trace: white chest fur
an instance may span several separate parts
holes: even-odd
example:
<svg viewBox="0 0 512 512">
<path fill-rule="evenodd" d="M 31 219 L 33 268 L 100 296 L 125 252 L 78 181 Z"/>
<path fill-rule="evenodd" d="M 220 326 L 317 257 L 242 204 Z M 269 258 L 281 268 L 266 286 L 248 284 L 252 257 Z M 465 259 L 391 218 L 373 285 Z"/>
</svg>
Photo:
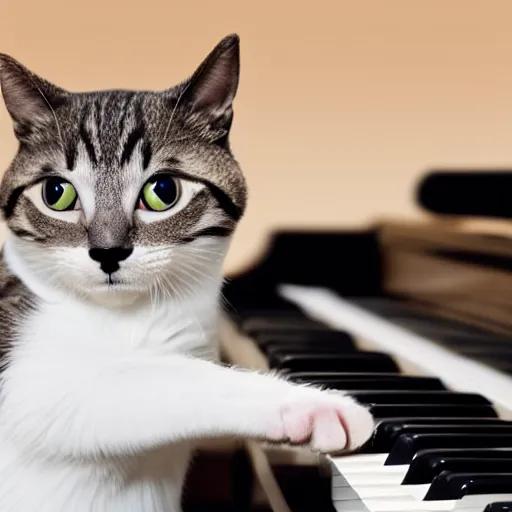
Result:
<svg viewBox="0 0 512 512">
<path fill-rule="evenodd" d="M 148 302 L 118 309 L 108 309 L 70 299 L 54 302 L 41 302 L 35 311 L 23 326 L 20 338 L 22 344 L 29 350 L 33 348 L 45 352 L 51 357 L 61 357 L 66 354 L 73 358 L 73 354 L 84 352 L 92 354 L 101 359 L 118 354 L 135 353 L 140 350 L 151 350 L 163 353 L 175 352 L 190 354 L 211 348 L 215 332 L 217 308 L 215 304 L 215 297 L 210 297 L 205 293 L 203 297 L 180 303 L 168 300 L 152 304 Z"/>
<path fill-rule="evenodd" d="M 162 357 L 169 353 L 193 353 L 211 358 L 215 352 L 212 340 L 215 323 L 215 309 L 205 301 L 195 301 L 193 314 L 168 302 L 153 306 L 148 304 L 125 310 L 106 310 L 69 300 L 65 303 L 42 303 L 23 325 L 18 346 L 13 349 L 11 365 L 5 371 L 4 391 L 19 398 L 16 405 L 9 403 L 0 412 L 5 421 L 0 420 L 0 479 L 3 491 L 7 485 L 10 491 L 0 494 L 0 508 L 1 512 L 64 511 L 149 511 L 153 512 L 179 510 L 179 498 L 190 455 L 189 445 L 182 443 L 151 450 L 147 453 L 100 461 L 85 460 L 68 464 L 58 458 L 55 462 L 37 454 L 39 448 L 32 441 L 24 447 L 26 437 L 22 435 L 13 442 L 11 432 L 19 432 L 19 421 L 31 422 L 30 411 L 46 401 L 49 395 L 59 396 L 59 389 L 82 386 L 104 368 L 115 366 L 118 359 L 133 359 L 135 368 L 140 354 L 149 353 Z M 70 421 L 74 420 L 73 411 L 76 405 L 73 398 L 63 409 Z M 121 435 L 127 427 L 121 419 L 119 424 L 112 424 L 112 433 Z M 109 393 L 109 389 L 99 388 L 97 394 Z M 94 430 L 95 418 L 90 417 L 90 428 Z M 38 432 L 38 424 L 26 427 Z M 113 402 L 111 408 L 126 406 Z M 67 394 L 62 392 L 60 401 L 67 399 Z M 182 389 L 182 396 L 186 397 L 186 389 Z M 150 393 L 145 399 L 152 400 Z"/>
</svg>

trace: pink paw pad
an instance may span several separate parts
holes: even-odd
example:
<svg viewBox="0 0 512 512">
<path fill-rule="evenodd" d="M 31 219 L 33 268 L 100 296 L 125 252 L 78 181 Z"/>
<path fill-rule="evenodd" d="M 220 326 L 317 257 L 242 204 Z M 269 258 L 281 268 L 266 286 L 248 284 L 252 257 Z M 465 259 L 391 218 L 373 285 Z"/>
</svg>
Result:
<svg viewBox="0 0 512 512">
<path fill-rule="evenodd" d="M 367 410 L 348 397 L 331 393 L 318 392 L 317 399 L 311 399 L 311 394 L 305 399 L 295 400 L 281 408 L 281 422 L 272 433 L 271 439 L 278 441 L 285 441 L 294 444 L 304 444 L 309 443 L 312 449 L 326 453 L 331 453 L 347 449 L 355 449 L 366 441 L 372 435 L 374 424 L 373 419 Z"/>
<path fill-rule="evenodd" d="M 344 449 L 347 443 L 347 437 L 344 426 L 337 412 L 331 407 L 322 404 L 306 407 L 299 405 L 285 408 L 282 412 L 282 416 L 284 436 L 291 444 L 304 444 L 309 442 L 313 448 L 322 451 L 339 450 Z"/>
</svg>

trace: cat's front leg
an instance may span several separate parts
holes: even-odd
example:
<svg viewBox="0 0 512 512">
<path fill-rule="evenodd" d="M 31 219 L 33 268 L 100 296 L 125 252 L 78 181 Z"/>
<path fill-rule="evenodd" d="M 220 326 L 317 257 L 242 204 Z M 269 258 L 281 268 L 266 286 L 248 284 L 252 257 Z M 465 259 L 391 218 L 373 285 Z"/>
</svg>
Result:
<svg viewBox="0 0 512 512">
<path fill-rule="evenodd" d="M 140 452 L 165 444 L 217 436 L 235 436 L 296 443 L 311 443 L 314 448 L 324 451 L 335 451 L 357 447 L 372 435 L 373 421 L 368 411 L 348 397 L 340 394 L 292 384 L 276 377 L 243 370 L 223 367 L 207 361 L 176 355 L 163 356 L 149 353 L 109 360 L 82 358 L 66 362 L 36 358 L 32 361 L 20 356 L 4 373 L 0 428 L 12 441 L 26 447 L 32 453 L 84 457 L 103 455 L 122 455 Z"/>
<path fill-rule="evenodd" d="M 368 410 L 350 397 L 340 392 L 291 383 L 275 375 L 258 373 L 240 369 L 222 367 L 196 360 L 190 360 L 186 363 L 189 370 L 188 386 L 185 397 L 197 407 L 197 413 L 190 416 L 189 420 L 194 423 L 193 429 L 202 431 L 200 436 L 216 434 L 258 438 L 264 440 L 295 444 L 309 444 L 312 449 L 327 453 L 354 449 L 362 445 L 373 433 L 374 421 Z M 196 365 L 197 373 L 191 370 Z M 204 378 L 196 379 L 200 374 Z M 197 403 L 192 399 L 197 396 Z"/>
</svg>

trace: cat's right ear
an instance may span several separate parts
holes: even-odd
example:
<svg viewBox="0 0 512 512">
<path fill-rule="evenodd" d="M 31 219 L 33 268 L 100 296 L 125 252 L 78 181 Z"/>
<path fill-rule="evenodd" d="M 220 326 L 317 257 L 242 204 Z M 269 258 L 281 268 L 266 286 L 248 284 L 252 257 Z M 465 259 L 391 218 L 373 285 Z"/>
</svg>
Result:
<svg viewBox="0 0 512 512">
<path fill-rule="evenodd" d="M 184 101 L 188 102 L 195 111 L 200 111 L 208 116 L 212 122 L 229 125 L 232 114 L 232 104 L 238 88 L 240 69 L 240 60 L 239 37 L 235 33 L 221 40 L 202 63 L 189 81 L 184 96 Z"/>
<path fill-rule="evenodd" d="M 20 138 L 39 122 L 55 115 L 55 110 L 65 102 L 68 93 L 33 73 L 13 58 L 4 54 L 0 54 L 0 85 L 6 107 L 13 121 L 15 134 Z"/>
</svg>

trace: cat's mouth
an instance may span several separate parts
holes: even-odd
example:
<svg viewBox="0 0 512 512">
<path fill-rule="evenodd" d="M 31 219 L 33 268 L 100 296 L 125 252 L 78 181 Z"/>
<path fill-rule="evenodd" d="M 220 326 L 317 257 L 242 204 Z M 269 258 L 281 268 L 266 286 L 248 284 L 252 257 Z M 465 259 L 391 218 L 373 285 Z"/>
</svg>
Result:
<svg viewBox="0 0 512 512">
<path fill-rule="evenodd" d="M 110 286 L 114 286 L 120 284 L 122 284 L 122 281 L 111 274 L 108 274 L 108 277 L 104 283 Z"/>
<path fill-rule="evenodd" d="M 144 289 L 138 283 L 133 281 L 127 276 L 122 276 L 115 274 L 106 274 L 93 284 L 93 283 L 88 287 L 90 292 L 94 294 L 105 295 L 110 296 L 115 295 L 134 294 L 140 294 L 144 292 Z"/>
<path fill-rule="evenodd" d="M 111 277 L 102 280 L 88 290 L 90 297 L 97 303 L 108 307 L 127 306 L 133 304 L 139 297 L 143 296 L 143 291 L 139 287 L 124 280 L 110 276 Z"/>
<path fill-rule="evenodd" d="M 109 295 L 113 293 L 117 294 L 130 293 L 140 293 L 141 291 L 139 287 L 131 283 L 121 279 L 113 277 L 105 279 L 101 282 L 92 287 L 90 291 L 94 293 L 105 294 Z"/>
<path fill-rule="evenodd" d="M 96 283 L 95 288 L 102 290 L 114 290 L 123 288 L 129 286 L 129 283 L 122 279 L 118 277 L 108 273 L 107 277 Z"/>
</svg>

